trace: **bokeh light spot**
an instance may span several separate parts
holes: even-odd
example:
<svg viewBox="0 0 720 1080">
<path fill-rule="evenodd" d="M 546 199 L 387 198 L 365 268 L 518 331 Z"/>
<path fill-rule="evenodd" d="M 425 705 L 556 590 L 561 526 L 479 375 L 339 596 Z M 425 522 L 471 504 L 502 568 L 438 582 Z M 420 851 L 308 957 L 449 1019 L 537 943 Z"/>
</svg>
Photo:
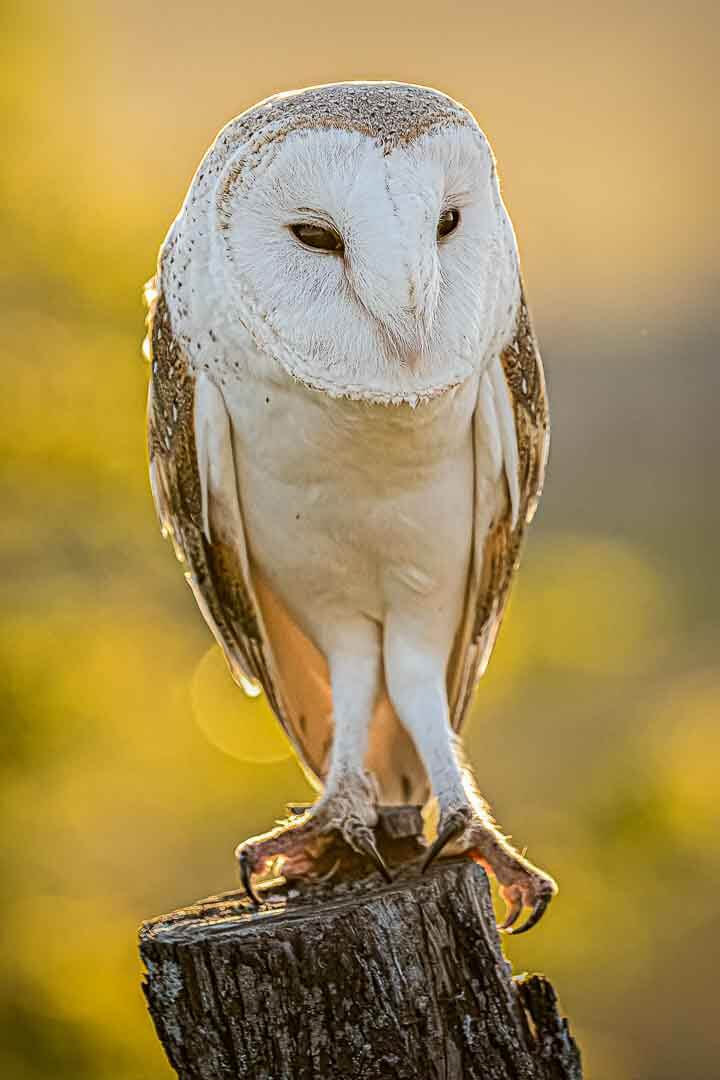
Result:
<svg viewBox="0 0 720 1080">
<path fill-rule="evenodd" d="M 246 762 L 263 763 L 281 762 L 291 756 L 292 748 L 280 725 L 271 710 L 264 695 L 253 698 L 249 697 L 233 682 L 219 647 L 214 644 L 200 660 L 193 675 L 191 685 L 191 698 L 194 716 L 201 731 L 214 746 L 230 756 Z"/>
</svg>

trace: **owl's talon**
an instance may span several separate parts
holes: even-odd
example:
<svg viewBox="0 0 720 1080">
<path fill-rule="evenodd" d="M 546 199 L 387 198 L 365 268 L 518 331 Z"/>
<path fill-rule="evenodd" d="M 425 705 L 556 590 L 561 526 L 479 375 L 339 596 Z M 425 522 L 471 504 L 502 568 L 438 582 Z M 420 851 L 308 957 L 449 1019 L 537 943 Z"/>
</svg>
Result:
<svg viewBox="0 0 720 1080">
<path fill-rule="evenodd" d="M 522 899 L 518 897 L 517 899 L 513 900 L 508 910 L 505 920 L 497 927 L 499 931 L 504 932 L 506 931 L 512 933 L 510 929 L 517 921 L 523 909 L 523 904 Z"/>
<path fill-rule="evenodd" d="M 507 906 L 505 918 L 498 926 L 499 931 L 510 934 L 526 933 L 539 922 L 557 891 L 557 885 L 551 877 L 536 867 L 514 849 L 488 817 L 481 814 L 469 804 L 465 807 L 454 804 L 442 814 L 437 838 L 427 854 L 423 867 L 423 872 L 446 845 L 452 845 L 448 854 L 463 854 L 471 858 L 496 878 L 501 896 Z M 531 909 L 525 923 L 517 926 L 524 908 Z"/>
<path fill-rule="evenodd" d="M 513 929 L 507 928 L 506 933 L 513 935 L 523 934 L 533 928 L 540 920 L 544 914 L 552 898 L 553 893 L 549 893 L 540 897 L 535 903 L 531 913 L 527 920 L 520 926 Z M 517 915 L 514 915 L 510 924 L 516 920 Z M 519 908 L 522 909 L 522 903 Z"/>
<path fill-rule="evenodd" d="M 240 850 L 237 855 L 239 863 L 241 880 L 244 889 L 248 898 L 257 911 L 261 906 L 261 901 L 254 890 L 252 883 L 251 859 L 248 851 Z"/>
<path fill-rule="evenodd" d="M 388 865 L 375 837 L 372 826 L 377 820 L 377 812 L 364 785 L 355 792 L 348 783 L 342 792 L 328 796 L 285 821 L 280 822 L 271 830 L 241 843 L 236 849 L 242 883 L 249 900 L 257 909 L 263 902 L 253 887 L 253 881 L 266 881 L 270 874 L 290 880 L 303 880 L 319 884 L 338 876 L 360 877 L 368 874 L 367 861 L 371 861 L 387 883 L 392 880 Z"/>
<path fill-rule="evenodd" d="M 393 879 L 388 867 L 379 850 L 372 834 L 369 828 L 357 828 L 351 832 L 348 838 L 350 844 L 371 860 L 379 871 L 387 883 L 391 883 Z"/>
<path fill-rule="evenodd" d="M 448 843 L 462 834 L 467 826 L 470 814 L 462 810 L 451 813 L 439 830 L 436 838 L 424 859 L 421 868 L 421 873 L 425 873 Z"/>
<path fill-rule="evenodd" d="M 324 884 L 332 880 L 341 864 L 341 859 L 337 858 L 328 871 L 324 874 L 317 876 L 315 880 L 317 884 Z"/>
<path fill-rule="evenodd" d="M 500 886 L 500 893 L 508 906 L 507 919 L 497 928 L 503 932 L 513 935 L 525 933 L 534 927 L 541 919 L 558 889 L 553 879 L 534 868 L 520 868 L 520 872 L 515 874 L 515 881 Z M 531 908 L 530 913 L 526 921 L 519 926 L 515 926 L 523 907 Z"/>
</svg>

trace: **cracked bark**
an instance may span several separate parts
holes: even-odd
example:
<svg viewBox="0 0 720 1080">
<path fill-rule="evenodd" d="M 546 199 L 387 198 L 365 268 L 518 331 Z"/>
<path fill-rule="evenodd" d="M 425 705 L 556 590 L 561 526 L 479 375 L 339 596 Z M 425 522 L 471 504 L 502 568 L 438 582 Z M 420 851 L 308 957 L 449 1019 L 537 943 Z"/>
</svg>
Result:
<svg viewBox="0 0 720 1080">
<path fill-rule="evenodd" d="M 269 906 L 255 914 L 240 893 L 224 894 L 146 923 L 140 930 L 141 955 L 148 971 L 144 988 L 154 1025 L 171 1063 L 181 1080 L 327 1080 L 582 1080 L 579 1052 L 559 1011 L 553 987 L 540 975 L 514 980 L 501 951 L 484 870 L 468 860 L 446 860 L 423 877 L 404 873 L 388 886 L 374 877 L 361 882 L 301 890 L 279 887 L 269 890 Z"/>
</svg>

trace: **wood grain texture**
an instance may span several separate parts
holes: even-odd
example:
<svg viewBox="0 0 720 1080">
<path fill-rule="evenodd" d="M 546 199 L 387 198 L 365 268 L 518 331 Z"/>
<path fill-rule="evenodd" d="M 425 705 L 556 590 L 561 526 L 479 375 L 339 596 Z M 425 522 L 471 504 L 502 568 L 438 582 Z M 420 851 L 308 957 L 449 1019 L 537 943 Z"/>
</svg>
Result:
<svg viewBox="0 0 720 1080">
<path fill-rule="evenodd" d="M 268 907 L 254 914 L 241 894 L 227 893 L 146 923 L 140 931 L 141 955 L 148 971 L 144 989 L 158 1035 L 180 1080 L 327 1080 L 582 1080 L 580 1057 L 565 1020 L 559 1016 L 554 990 L 541 976 L 514 980 L 500 949 L 486 876 L 481 868 L 468 860 L 447 860 L 425 876 L 404 876 L 388 885 L 367 881 L 302 891 L 279 886 L 268 891 Z"/>
</svg>

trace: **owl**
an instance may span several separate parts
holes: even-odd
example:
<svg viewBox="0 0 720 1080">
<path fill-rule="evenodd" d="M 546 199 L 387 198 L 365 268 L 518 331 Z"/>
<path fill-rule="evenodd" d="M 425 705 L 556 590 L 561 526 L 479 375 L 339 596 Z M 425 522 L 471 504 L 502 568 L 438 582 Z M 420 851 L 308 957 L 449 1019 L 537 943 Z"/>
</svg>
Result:
<svg viewBox="0 0 720 1080">
<path fill-rule="evenodd" d="M 508 909 L 503 929 L 518 933 L 537 923 L 556 890 L 555 882 L 512 848 L 495 824 L 462 757 L 460 733 L 502 620 L 524 533 L 541 491 L 550 433 L 543 372 L 525 302 L 513 229 L 501 198 L 493 153 L 473 116 L 460 104 L 434 89 L 391 82 L 353 82 L 314 87 L 269 98 L 227 123 L 202 161 L 159 254 L 157 274 L 148 287 L 149 437 L 151 488 L 164 532 L 171 536 L 197 602 L 238 683 L 250 693 L 263 691 L 320 795 L 311 808 L 237 848 L 243 883 L 255 903 L 255 882 L 280 862 L 287 876 L 312 875 L 330 838 L 389 871 L 377 842 L 378 814 L 386 807 L 423 807 L 435 800 L 438 833 L 426 851 L 425 868 L 439 855 L 466 853 L 494 874 Z"/>
</svg>

